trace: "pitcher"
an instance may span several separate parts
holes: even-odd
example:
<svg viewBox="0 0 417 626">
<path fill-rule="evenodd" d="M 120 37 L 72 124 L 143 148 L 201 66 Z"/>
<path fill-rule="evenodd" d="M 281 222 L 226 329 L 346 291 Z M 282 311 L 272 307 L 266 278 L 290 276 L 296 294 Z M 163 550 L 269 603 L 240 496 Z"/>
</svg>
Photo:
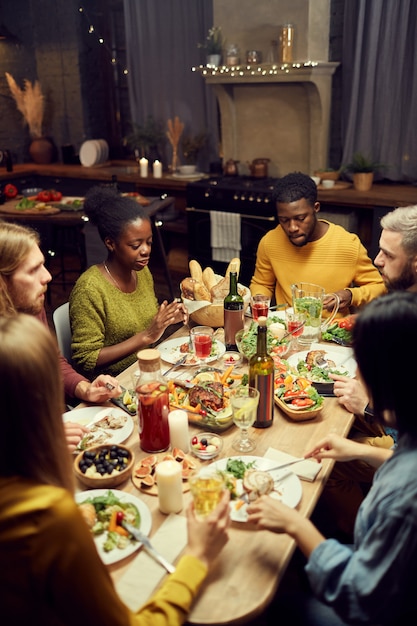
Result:
<svg viewBox="0 0 417 626">
<path fill-rule="evenodd" d="M 318 285 L 307 283 L 297 283 L 292 285 L 291 284 L 293 311 L 305 314 L 305 321 L 302 335 L 298 339 L 299 345 L 307 345 L 320 340 L 321 333 L 331 324 L 339 309 L 340 300 L 336 293 L 326 294 L 324 288 Z M 329 317 L 322 323 L 323 300 L 329 296 L 334 297 L 335 301 L 334 305 Z"/>
</svg>

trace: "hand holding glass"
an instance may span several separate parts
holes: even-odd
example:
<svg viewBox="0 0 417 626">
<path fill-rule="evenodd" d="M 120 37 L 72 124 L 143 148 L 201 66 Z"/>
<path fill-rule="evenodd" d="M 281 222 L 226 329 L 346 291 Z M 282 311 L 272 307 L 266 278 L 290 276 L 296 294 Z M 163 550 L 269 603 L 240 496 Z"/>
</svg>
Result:
<svg viewBox="0 0 417 626">
<path fill-rule="evenodd" d="M 197 326 L 192 328 L 190 332 L 193 348 L 195 354 L 200 363 L 204 363 L 210 356 L 211 351 L 212 347 L 213 336 L 214 332 L 212 327 L 206 326 Z"/>
<path fill-rule="evenodd" d="M 258 390 L 252 387 L 246 386 L 240 386 L 230 392 L 230 399 L 233 411 L 233 422 L 240 430 L 240 436 L 232 442 L 232 447 L 236 450 L 245 453 L 249 452 L 255 449 L 256 445 L 254 441 L 248 437 L 248 429 L 255 422 L 256 418 L 260 395 Z"/>
<path fill-rule="evenodd" d="M 221 500 L 224 491 L 226 487 L 223 475 L 213 468 L 208 467 L 203 469 L 195 470 L 189 475 L 188 482 L 193 499 L 195 512 L 196 515 L 202 517 L 207 515 L 213 511 Z"/>
</svg>

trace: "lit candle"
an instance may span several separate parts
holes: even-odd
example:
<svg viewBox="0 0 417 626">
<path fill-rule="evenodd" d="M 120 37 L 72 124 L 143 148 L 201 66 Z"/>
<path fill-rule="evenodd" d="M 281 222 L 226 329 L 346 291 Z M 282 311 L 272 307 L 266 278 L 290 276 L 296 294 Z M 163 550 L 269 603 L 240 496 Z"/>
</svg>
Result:
<svg viewBox="0 0 417 626">
<path fill-rule="evenodd" d="M 139 162 L 140 166 L 140 176 L 143 177 L 147 177 L 148 175 L 148 161 L 146 158 L 142 157 Z"/>
<path fill-rule="evenodd" d="M 183 507 L 182 474 L 182 465 L 176 461 L 167 460 L 157 464 L 156 469 L 156 479 L 158 491 L 159 508 L 161 512 L 165 514 L 174 513 L 178 513 Z"/>
<path fill-rule="evenodd" d="M 185 453 L 189 453 L 189 440 L 188 417 L 186 412 L 180 409 L 171 411 L 168 415 L 168 418 L 170 437 L 171 448 L 174 449 L 176 447 L 180 449 Z"/>
<path fill-rule="evenodd" d="M 156 160 L 155 160 L 153 164 L 153 174 L 154 178 L 161 178 L 162 176 L 162 164 L 160 161 Z"/>
</svg>

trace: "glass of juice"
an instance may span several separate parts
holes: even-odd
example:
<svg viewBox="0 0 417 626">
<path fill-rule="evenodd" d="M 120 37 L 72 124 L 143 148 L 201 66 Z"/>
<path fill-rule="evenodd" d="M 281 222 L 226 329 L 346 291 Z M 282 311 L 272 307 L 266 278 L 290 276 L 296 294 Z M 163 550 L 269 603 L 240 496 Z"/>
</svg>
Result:
<svg viewBox="0 0 417 626">
<path fill-rule="evenodd" d="M 287 331 L 291 333 L 292 341 L 292 348 L 295 349 L 299 348 L 298 338 L 303 334 L 306 318 L 305 312 L 299 311 L 294 311 L 288 308 L 285 313 L 286 317 Z"/>
<path fill-rule="evenodd" d="M 270 302 L 270 298 L 263 294 L 257 294 L 251 297 L 251 305 L 252 317 L 256 322 L 260 316 L 268 317 Z"/>
<path fill-rule="evenodd" d="M 214 331 L 212 327 L 206 326 L 197 326 L 191 329 L 190 334 L 194 353 L 199 362 L 205 363 L 210 356 L 212 348 L 213 337 Z"/>
<path fill-rule="evenodd" d="M 226 487 L 224 478 L 222 474 L 214 468 L 207 467 L 201 469 L 195 470 L 189 475 L 188 482 L 193 500 L 196 515 L 202 517 L 206 516 L 214 510 L 220 501 Z"/>
<path fill-rule="evenodd" d="M 136 390 L 138 403 L 138 412 L 140 443 L 141 448 L 148 453 L 160 452 L 168 449 L 170 442 L 168 417 L 169 409 L 169 400 L 168 387 L 166 382 L 156 381 L 139 385 Z"/>
</svg>

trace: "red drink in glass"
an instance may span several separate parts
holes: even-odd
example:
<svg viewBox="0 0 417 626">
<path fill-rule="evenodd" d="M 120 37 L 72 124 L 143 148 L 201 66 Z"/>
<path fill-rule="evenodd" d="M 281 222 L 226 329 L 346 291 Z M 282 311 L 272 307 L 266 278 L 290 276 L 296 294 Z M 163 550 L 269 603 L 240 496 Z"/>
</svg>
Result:
<svg viewBox="0 0 417 626">
<path fill-rule="evenodd" d="M 252 305 L 252 316 L 255 321 L 257 321 L 260 316 L 268 317 L 269 307 L 267 302 L 254 302 Z"/>
<path fill-rule="evenodd" d="M 169 401 L 168 388 L 166 384 L 161 382 L 155 382 L 142 385 L 137 388 L 138 408 L 140 443 L 142 449 L 147 452 L 160 452 L 168 449 L 170 443 L 168 417 L 169 407 Z"/>
<path fill-rule="evenodd" d="M 293 337 L 298 337 L 302 334 L 303 330 L 303 322 L 298 320 L 292 320 L 294 321 L 289 321 L 287 322 L 288 332 L 291 332 Z"/>
<path fill-rule="evenodd" d="M 210 356 L 212 345 L 212 338 L 210 335 L 200 334 L 196 334 L 193 339 L 194 339 L 194 348 L 196 356 L 200 359 L 207 358 Z"/>
</svg>

